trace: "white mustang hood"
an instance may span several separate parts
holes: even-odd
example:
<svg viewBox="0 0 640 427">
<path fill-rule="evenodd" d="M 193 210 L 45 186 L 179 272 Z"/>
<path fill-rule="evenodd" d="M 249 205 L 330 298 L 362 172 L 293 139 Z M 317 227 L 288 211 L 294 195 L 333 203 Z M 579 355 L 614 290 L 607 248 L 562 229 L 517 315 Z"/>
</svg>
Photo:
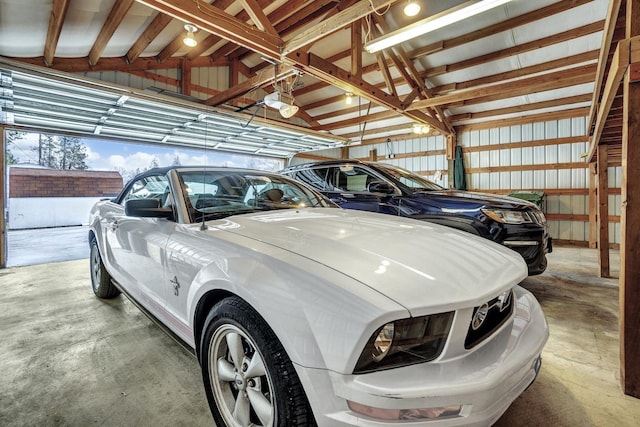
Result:
<svg viewBox="0 0 640 427">
<path fill-rule="evenodd" d="M 296 209 L 231 217 L 221 226 L 212 221 L 209 225 L 290 251 L 338 271 L 378 291 L 419 315 L 422 308 L 427 307 L 434 312 L 444 308 L 448 311 L 475 301 L 481 303 L 503 290 L 516 285 L 527 276 L 526 265 L 518 254 L 493 242 L 452 229 L 424 222 L 377 214 L 329 208 L 325 209 Z"/>
</svg>

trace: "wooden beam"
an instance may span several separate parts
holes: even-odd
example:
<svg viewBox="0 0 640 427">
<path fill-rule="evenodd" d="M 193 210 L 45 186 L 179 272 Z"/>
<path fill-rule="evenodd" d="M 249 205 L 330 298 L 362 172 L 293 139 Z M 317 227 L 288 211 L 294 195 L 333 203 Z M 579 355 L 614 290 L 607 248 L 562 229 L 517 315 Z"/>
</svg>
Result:
<svg viewBox="0 0 640 427">
<path fill-rule="evenodd" d="M 98 64 L 93 66 L 89 65 L 87 58 L 63 58 L 57 57 L 51 68 L 61 71 L 72 73 L 77 73 L 103 71 L 120 71 L 125 72 L 168 69 L 174 69 L 179 68 L 182 58 L 178 57 L 173 57 L 162 63 L 158 62 L 157 57 L 146 57 L 138 58 L 134 61 L 128 64 L 125 57 L 101 58 Z M 214 61 L 209 57 L 199 57 L 192 60 L 192 66 L 197 67 L 226 66 L 230 62 L 225 58 Z M 43 57 L 32 57 L 30 58 L 11 58 L 22 63 L 41 66 L 43 62 Z"/>
<path fill-rule="evenodd" d="M 462 148 L 463 153 L 481 152 L 486 151 L 523 148 L 557 145 L 580 143 L 587 141 L 588 137 L 586 136 L 576 136 L 572 137 L 564 137 L 549 139 L 504 143 L 491 143 L 487 145 L 475 146 L 467 146 Z"/>
<path fill-rule="evenodd" d="M 608 170 L 607 147 L 605 144 L 598 147 L 597 179 L 598 183 L 597 191 L 598 199 L 598 212 L 597 216 L 598 230 L 598 245 L 600 277 L 610 277 L 609 233 L 608 204 Z"/>
<path fill-rule="evenodd" d="M 259 54 L 275 60 L 280 59 L 280 47 L 283 41 L 278 37 L 250 26 L 216 7 L 203 2 L 195 2 L 191 0 L 136 0 L 142 3 L 184 22 L 189 22 L 204 30 L 252 50 Z"/>
<path fill-rule="evenodd" d="M 351 24 L 351 43 L 353 50 L 351 56 L 351 74 L 361 78 L 362 76 L 362 20 L 357 20 Z"/>
<path fill-rule="evenodd" d="M 324 14 L 333 7 L 333 0 L 317 0 L 300 9 L 305 0 L 292 0 L 286 2 L 280 7 L 268 15 L 269 20 L 275 24 L 276 31 L 279 33 L 281 38 L 286 39 L 294 31 L 303 27 Z M 214 53 L 215 57 L 222 55 L 228 55 L 230 59 L 243 59 L 252 52 L 245 48 L 241 48 L 231 43 L 231 46 L 224 45 Z M 270 64 L 263 63 L 256 66 L 254 72 L 256 73 Z M 291 11 L 296 11 L 293 15 Z"/>
<path fill-rule="evenodd" d="M 526 112 L 547 108 L 563 106 L 569 105 L 577 103 L 589 102 L 592 97 L 592 93 L 586 93 L 588 94 L 579 95 L 534 103 L 518 105 L 516 106 L 484 111 L 476 113 L 466 113 L 449 117 L 448 119 L 453 123 L 465 120 L 476 119 Z"/>
<path fill-rule="evenodd" d="M 292 68 L 288 66 L 278 65 L 273 74 L 267 73 L 261 73 L 212 97 L 206 100 L 206 104 L 214 106 L 223 104 L 235 98 L 243 95 L 256 88 L 272 82 L 281 80 L 289 76 L 294 72 Z"/>
<path fill-rule="evenodd" d="M 593 130 L 588 157 L 589 162 L 593 161 L 596 150 L 611 108 L 629 63 L 630 47 L 630 40 L 623 40 L 619 42 L 614 53 L 601 100 L 593 99 L 591 103 L 595 102 L 598 106 L 595 125 Z M 590 113 L 594 110 L 591 106 Z"/>
<path fill-rule="evenodd" d="M 591 64 L 553 73 L 549 73 L 539 76 L 531 77 L 513 82 L 511 82 L 457 92 L 428 99 L 417 101 L 406 107 L 406 110 L 411 110 L 418 109 L 440 105 L 441 106 L 458 103 L 463 101 L 472 100 L 479 102 L 479 98 L 491 96 L 494 101 L 498 95 L 501 98 L 508 98 L 533 93 L 537 93 L 586 82 L 587 81 L 592 81 L 596 68 L 596 64 Z"/>
<path fill-rule="evenodd" d="M 180 82 L 181 94 L 189 96 L 191 95 L 191 63 L 187 58 L 183 58 L 181 66 L 181 77 Z"/>
<path fill-rule="evenodd" d="M 163 31 L 173 18 L 160 12 L 159 12 L 152 21 L 134 43 L 126 54 L 125 56 L 127 63 L 133 63 L 157 36 Z"/>
<path fill-rule="evenodd" d="M 386 86 L 388 93 L 389 93 L 397 97 L 397 93 L 393 78 L 392 77 L 390 71 L 388 67 L 382 51 L 375 53 L 377 64 L 378 62 L 379 69 L 383 76 Z"/>
<path fill-rule="evenodd" d="M 368 123 L 391 118 L 397 116 L 397 113 L 390 111 L 384 111 L 376 113 L 370 113 L 363 116 L 357 117 L 352 118 L 340 121 L 319 125 L 316 130 L 321 130 L 330 131 L 343 128 L 357 125 L 365 121 Z"/>
<path fill-rule="evenodd" d="M 361 0 L 353 5 L 343 10 L 315 25 L 295 35 L 285 42 L 282 51 L 282 55 L 287 55 L 296 51 L 360 19 L 365 17 L 381 8 L 385 8 L 398 0 Z"/>
<path fill-rule="evenodd" d="M 640 134 L 640 82 L 632 82 L 628 72 L 624 80 L 624 89 L 622 155 L 622 193 L 621 228 L 619 296 L 620 300 L 620 358 L 621 362 L 620 373 L 622 388 L 625 394 L 640 398 L 640 326 L 640 254 L 640 184 L 640 145 L 638 141 Z M 626 37 L 632 38 L 631 53 L 631 64 L 640 63 L 640 39 L 640 4 L 636 1 L 627 0 L 626 15 Z"/>
<path fill-rule="evenodd" d="M 570 67 L 586 62 L 594 61 L 598 56 L 598 50 L 590 51 L 526 67 L 516 69 L 466 81 L 452 83 L 435 87 L 431 89 L 433 94 L 436 95 L 450 92 L 454 90 L 461 90 L 496 83 L 503 83 L 509 80 L 525 77 L 529 75 L 552 71 L 556 69 Z"/>
<path fill-rule="evenodd" d="M 91 66 L 97 64 L 107 44 L 133 4 L 136 0 L 116 0 L 116 1 L 109 14 L 88 55 L 88 61 Z"/>
<path fill-rule="evenodd" d="M 54 0 L 50 17 L 47 36 L 45 41 L 44 54 L 44 64 L 50 67 L 53 63 L 57 46 L 64 21 L 67 14 L 69 4 L 69 0 Z"/>
<path fill-rule="evenodd" d="M 596 72 L 592 105 L 588 118 L 589 121 L 587 129 L 592 129 L 595 124 L 596 116 L 598 110 L 603 80 L 604 82 L 605 73 L 612 44 L 613 37 L 616 30 L 619 12 L 622 0 L 610 0 L 607 15 L 605 20 L 603 37 L 598 58 L 598 68 Z"/>
<path fill-rule="evenodd" d="M 264 31 L 274 36 L 279 37 L 278 33 L 274 27 L 272 23 L 267 17 L 262 9 L 255 0 L 238 0 L 244 9 L 251 18 L 254 24 L 262 31 Z"/>
<path fill-rule="evenodd" d="M 579 169 L 583 169 L 588 168 L 588 164 L 583 162 L 568 162 L 566 163 L 533 164 L 524 165 L 504 166 L 469 168 L 465 169 L 467 174 L 482 173 L 505 172 L 527 171 L 544 170 L 556 170 Z"/>
<path fill-rule="evenodd" d="M 591 0 L 563 0 L 525 14 L 508 19 L 473 32 L 461 35 L 452 39 L 437 42 L 417 49 L 410 53 L 411 58 L 414 59 L 439 51 L 456 47 L 487 37 L 519 27 L 560 13 L 590 2 Z"/>
<path fill-rule="evenodd" d="M 369 83 L 326 61 L 315 54 L 303 52 L 295 52 L 293 56 L 301 69 L 308 74 L 333 85 L 367 99 L 372 102 L 381 105 L 398 112 L 403 113 L 400 100 L 392 95 L 388 94 Z M 419 112 L 411 112 L 402 114 L 420 123 L 428 124 L 444 134 L 448 134 L 449 130 L 439 121 L 431 117 Z"/>
<path fill-rule="evenodd" d="M 555 112 L 526 115 L 519 117 L 507 119 L 503 119 L 486 122 L 456 126 L 457 133 L 461 132 L 474 130 L 498 128 L 503 127 L 542 122 L 553 120 L 558 120 L 570 118 L 585 117 L 588 113 L 589 109 L 587 107 L 583 108 L 579 108 L 559 111 Z"/>
<path fill-rule="evenodd" d="M 567 42 L 579 37 L 602 31 L 604 20 L 603 20 L 557 34 L 533 41 L 483 55 L 459 62 L 425 70 L 422 75 L 428 78 L 437 76 L 449 72 L 458 71 L 463 69 L 488 63 L 496 60 L 514 56 L 563 42 Z"/>
</svg>

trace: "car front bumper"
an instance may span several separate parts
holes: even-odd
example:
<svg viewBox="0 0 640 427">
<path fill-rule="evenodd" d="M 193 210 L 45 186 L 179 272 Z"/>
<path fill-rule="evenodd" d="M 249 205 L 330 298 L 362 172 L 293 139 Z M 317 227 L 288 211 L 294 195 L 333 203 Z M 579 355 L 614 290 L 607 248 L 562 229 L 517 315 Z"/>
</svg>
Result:
<svg viewBox="0 0 640 427">
<path fill-rule="evenodd" d="M 319 426 L 384 426 L 403 425 L 418 426 L 489 425 L 496 421 L 516 398 L 535 380 L 541 363 L 540 355 L 548 337 L 548 327 L 542 311 L 536 299 L 526 290 L 516 287 L 516 312 L 513 318 L 483 344 L 459 357 L 360 375 L 346 375 L 320 370 L 308 371 L 301 376 L 314 383 L 308 396 Z M 387 416 L 395 410 L 405 415 L 419 413 L 422 418 L 415 419 L 391 420 L 379 419 Z M 442 408 L 453 408 L 460 409 L 448 412 L 439 418 L 425 418 L 429 415 L 437 414 Z M 348 401 L 354 409 L 370 408 L 369 416 L 351 411 Z"/>
</svg>

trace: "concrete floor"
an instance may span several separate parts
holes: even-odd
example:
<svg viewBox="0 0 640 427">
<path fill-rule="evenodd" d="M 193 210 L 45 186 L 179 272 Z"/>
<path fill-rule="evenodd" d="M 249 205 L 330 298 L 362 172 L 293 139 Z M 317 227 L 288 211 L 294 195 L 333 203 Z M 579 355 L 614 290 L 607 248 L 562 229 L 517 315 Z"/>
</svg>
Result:
<svg viewBox="0 0 640 427">
<path fill-rule="evenodd" d="M 2 326 L 0 334 L 0 426 L 213 426 L 207 405 L 196 360 L 162 332 L 124 298 L 104 302 L 96 298 L 91 293 L 87 259 L 0 270 L 0 322 Z M 578 248 L 558 248 L 549 256 L 551 266 L 545 274 L 527 279 L 524 283 L 540 300 L 550 324 L 551 336 L 543 354 L 544 362 L 538 379 L 507 411 L 495 426 L 637 426 L 640 419 L 640 400 L 622 395 L 619 384 L 618 314 L 618 288 L 616 279 L 597 279 L 596 251 Z M 618 265 L 618 259 L 614 257 L 611 265 Z"/>
<path fill-rule="evenodd" d="M 89 254 L 88 238 L 89 226 L 71 226 L 62 227 L 16 230 L 7 230 L 7 267 L 23 266 L 88 258 Z"/>
</svg>

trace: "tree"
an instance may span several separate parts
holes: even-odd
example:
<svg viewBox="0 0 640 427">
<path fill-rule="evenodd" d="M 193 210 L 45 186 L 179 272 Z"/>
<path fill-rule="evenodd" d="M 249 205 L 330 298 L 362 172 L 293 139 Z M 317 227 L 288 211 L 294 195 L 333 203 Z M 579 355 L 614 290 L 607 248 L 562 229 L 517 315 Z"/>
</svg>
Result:
<svg viewBox="0 0 640 427">
<path fill-rule="evenodd" d="M 13 143 L 18 140 L 24 139 L 26 134 L 24 132 L 14 131 L 9 130 L 6 134 L 6 138 L 5 161 L 7 165 L 16 164 L 19 160 L 19 158 L 15 157 L 10 148 Z"/>
<path fill-rule="evenodd" d="M 71 137 L 63 136 L 58 138 L 57 157 L 59 164 L 59 169 L 67 169 L 86 170 L 88 167 L 85 162 L 87 157 L 86 150 L 86 146 L 76 137 Z"/>
<path fill-rule="evenodd" d="M 179 154 L 176 154 L 172 163 L 172 166 L 181 166 L 181 162 L 179 156 Z"/>
<path fill-rule="evenodd" d="M 87 157 L 87 147 L 79 138 L 66 136 L 56 136 L 45 134 L 39 134 L 38 145 L 31 148 L 38 153 L 38 164 L 47 167 L 57 169 L 68 169 L 86 170 L 88 167 L 85 162 Z"/>
</svg>

